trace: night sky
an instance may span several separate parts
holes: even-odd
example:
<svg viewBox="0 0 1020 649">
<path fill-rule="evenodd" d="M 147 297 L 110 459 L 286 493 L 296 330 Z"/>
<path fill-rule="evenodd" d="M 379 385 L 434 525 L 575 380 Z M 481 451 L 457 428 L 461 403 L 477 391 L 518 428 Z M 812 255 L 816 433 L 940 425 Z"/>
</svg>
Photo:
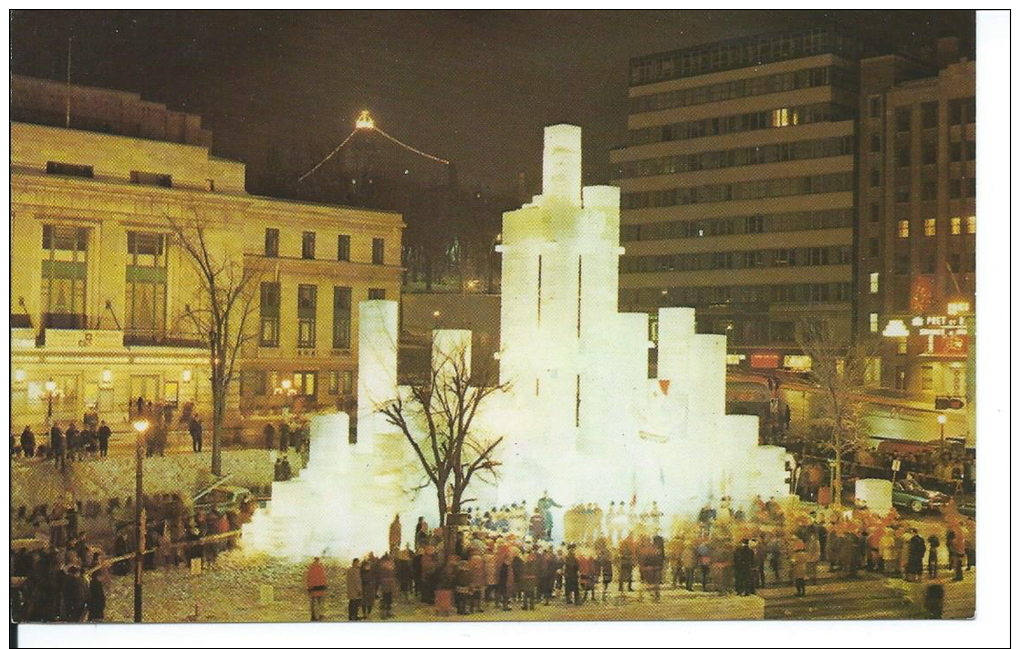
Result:
<svg viewBox="0 0 1020 649">
<path fill-rule="evenodd" d="M 583 126 L 587 181 L 603 181 L 609 149 L 624 142 L 629 57 L 766 31 L 795 29 L 837 23 L 882 43 L 892 43 L 921 55 L 942 34 L 960 35 L 966 51 L 973 52 L 974 16 L 971 11 L 662 11 L 621 12 L 355 11 L 346 12 L 184 11 L 135 12 L 15 11 L 11 13 L 11 68 L 13 73 L 64 79 L 68 36 L 74 36 L 72 79 L 75 83 L 133 91 L 178 110 L 200 114 L 215 136 L 215 154 L 248 162 L 250 176 L 262 168 L 270 140 L 282 148 L 329 150 L 350 131 L 359 109 L 370 108 L 380 126 L 402 140 L 457 163 L 462 182 L 496 190 L 514 189 L 518 173 L 524 172 L 530 189 L 538 190 L 542 126 L 563 121 Z"/>
</svg>

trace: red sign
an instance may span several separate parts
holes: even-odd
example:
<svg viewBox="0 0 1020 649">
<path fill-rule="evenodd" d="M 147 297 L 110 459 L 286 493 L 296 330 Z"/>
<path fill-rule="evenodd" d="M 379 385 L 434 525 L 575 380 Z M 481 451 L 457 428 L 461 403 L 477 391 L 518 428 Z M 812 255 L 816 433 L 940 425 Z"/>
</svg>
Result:
<svg viewBox="0 0 1020 649">
<path fill-rule="evenodd" d="M 753 368 L 765 369 L 770 368 L 778 368 L 779 364 L 779 354 L 752 354 L 750 357 L 750 366 Z"/>
<path fill-rule="evenodd" d="M 966 356 L 967 352 L 966 335 L 961 335 L 948 334 L 943 336 L 932 336 L 932 353 L 939 355 L 953 355 Z"/>
</svg>

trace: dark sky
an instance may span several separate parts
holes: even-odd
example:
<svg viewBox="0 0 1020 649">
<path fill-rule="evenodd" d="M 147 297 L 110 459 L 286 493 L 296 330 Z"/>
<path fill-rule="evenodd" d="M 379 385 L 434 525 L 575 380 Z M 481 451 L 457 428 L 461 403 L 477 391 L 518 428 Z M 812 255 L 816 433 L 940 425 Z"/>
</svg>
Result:
<svg viewBox="0 0 1020 649">
<path fill-rule="evenodd" d="M 417 147 L 457 162 L 462 181 L 495 189 L 513 188 L 518 172 L 525 172 L 531 185 L 539 173 L 542 126 L 563 120 L 583 126 L 586 166 L 590 171 L 607 162 L 609 149 L 625 141 L 627 66 L 629 57 L 766 31 L 792 29 L 836 23 L 881 41 L 920 52 L 942 33 L 958 34 L 973 51 L 974 15 L 969 11 L 592 11 L 347 11 L 343 12 L 187 11 L 12 11 L 11 16 L 11 71 L 56 79 L 64 78 L 68 35 L 74 36 L 73 82 L 133 91 L 174 108 L 200 114 L 214 132 L 216 154 L 248 162 L 250 175 L 262 167 L 269 140 L 306 150 L 309 142 L 326 151 L 348 133 L 359 109 L 370 108 L 382 128 Z"/>
</svg>

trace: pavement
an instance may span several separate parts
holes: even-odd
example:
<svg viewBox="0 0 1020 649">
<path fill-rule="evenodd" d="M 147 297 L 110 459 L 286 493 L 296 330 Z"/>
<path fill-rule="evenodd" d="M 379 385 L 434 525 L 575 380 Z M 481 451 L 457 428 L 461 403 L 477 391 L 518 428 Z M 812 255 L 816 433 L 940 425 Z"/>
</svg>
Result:
<svg viewBox="0 0 1020 649">
<path fill-rule="evenodd" d="M 304 588 L 304 566 L 238 550 L 223 554 L 201 575 L 193 575 L 184 567 L 145 572 L 143 591 L 143 619 L 147 622 L 296 622 L 310 619 L 308 598 Z M 506 621 L 709 620 L 763 619 L 765 601 L 758 597 L 721 596 L 717 594 L 663 589 L 661 602 L 653 602 L 649 592 L 642 597 L 636 584 L 635 591 L 621 600 L 614 591 L 608 602 L 586 603 L 579 606 L 568 604 L 560 598 L 549 605 L 538 605 L 534 611 L 502 611 L 489 604 L 484 613 L 442 616 L 433 607 L 414 602 L 395 601 L 393 621 L 440 621 L 453 622 Z M 347 602 L 344 591 L 346 565 L 326 560 L 329 588 L 326 596 L 324 622 L 347 621 Z M 107 590 L 107 621 L 125 622 L 133 620 L 133 582 L 131 576 L 113 578 Z M 378 601 L 369 621 L 379 621 Z M 266 585 L 272 587 L 271 598 L 264 598 Z"/>
</svg>

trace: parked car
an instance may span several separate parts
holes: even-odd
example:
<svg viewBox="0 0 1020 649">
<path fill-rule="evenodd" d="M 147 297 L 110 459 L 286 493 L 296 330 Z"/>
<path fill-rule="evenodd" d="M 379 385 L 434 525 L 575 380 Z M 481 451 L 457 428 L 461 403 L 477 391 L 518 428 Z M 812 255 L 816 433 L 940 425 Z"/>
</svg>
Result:
<svg viewBox="0 0 1020 649">
<path fill-rule="evenodd" d="M 231 511 L 241 511 L 243 507 L 254 499 L 250 490 L 244 487 L 220 486 L 212 489 L 195 500 L 194 505 L 194 513 L 214 511 L 221 514 Z"/>
<path fill-rule="evenodd" d="M 916 514 L 928 511 L 938 511 L 948 503 L 949 497 L 941 492 L 924 488 L 915 481 L 908 480 L 894 482 L 892 494 L 892 500 L 894 507 L 908 510 Z"/>
</svg>

